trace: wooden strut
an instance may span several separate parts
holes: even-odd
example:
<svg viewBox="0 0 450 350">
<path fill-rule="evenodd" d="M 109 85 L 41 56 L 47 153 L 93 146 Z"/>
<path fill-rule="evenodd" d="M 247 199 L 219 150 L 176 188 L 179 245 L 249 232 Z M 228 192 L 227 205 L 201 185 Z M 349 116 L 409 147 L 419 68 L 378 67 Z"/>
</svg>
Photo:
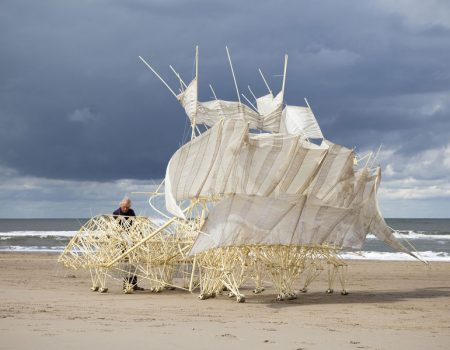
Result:
<svg viewBox="0 0 450 350">
<path fill-rule="evenodd" d="M 104 266 L 108 268 L 110 267 L 123 258 L 132 252 L 157 234 L 162 231 L 169 226 L 176 220 L 178 219 L 178 217 L 174 217 L 168 221 L 151 234 L 144 238 L 132 247 L 116 258 L 114 259 L 109 263 Z M 196 203 L 195 202 L 192 204 L 187 208 L 182 211 L 185 212 L 192 208 Z"/>
<path fill-rule="evenodd" d="M 271 95 L 273 95 L 272 91 L 269 86 L 261 70 L 261 69 L 258 68 L 258 70 L 268 90 Z"/>
<path fill-rule="evenodd" d="M 257 103 L 257 99 L 255 95 L 251 89 L 249 85 L 248 86 L 247 85 L 248 89 L 253 97 L 256 103 Z"/>
<path fill-rule="evenodd" d="M 179 80 L 181 85 L 183 86 L 181 87 L 187 88 L 187 86 L 185 82 L 183 80 L 178 72 L 176 72 L 172 65 L 169 65 L 170 68 L 175 75 Z"/>
<path fill-rule="evenodd" d="M 198 46 L 196 46 L 195 61 L 195 73 L 196 93 L 196 98 L 195 111 L 195 115 L 194 117 L 191 121 L 191 140 L 195 139 L 196 137 L 196 132 L 195 134 L 196 128 L 196 120 L 198 101 L 198 65 L 199 61 Z"/>
<path fill-rule="evenodd" d="M 176 93 L 173 90 L 155 70 L 151 67 L 149 63 L 148 63 L 140 56 L 138 56 L 145 65 L 158 77 L 161 81 L 169 90 L 174 96 L 174 97 L 178 99 L 178 97 Z"/>
<path fill-rule="evenodd" d="M 240 96 L 236 79 L 232 63 L 228 48 L 226 45 L 226 50 L 230 66 L 234 82 L 238 99 L 239 103 L 240 105 L 241 103 L 241 101 Z"/>
<path fill-rule="evenodd" d="M 215 100 L 218 100 L 214 90 L 211 84 L 209 84 L 209 86 L 213 94 Z"/>
<path fill-rule="evenodd" d="M 257 108 L 254 106 L 252 102 L 250 102 L 250 101 L 243 93 L 241 94 L 244 98 L 251 106 L 256 112 L 258 112 Z"/>
<path fill-rule="evenodd" d="M 344 263 L 337 254 L 339 248 L 332 245 L 291 246 L 279 245 L 250 245 L 216 248 L 190 257 L 186 255 L 196 237 L 187 232 L 198 232 L 206 217 L 207 206 L 205 200 L 197 199 L 185 210 L 197 218 L 194 222 L 186 222 L 186 228 L 181 221 L 180 234 L 164 235 L 167 239 L 157 240 L 146 246 L 136 255 L 130 255 L 130 253 L 173 222 L 174 218 L 161 227 L 152 228 L 152 234 L 141 240 L 141 233 L 150 230 L 149 225 L 155 225 L 146 217 L 136 217 L 131 224 L 127 221 L 119 222 L 113 215 L 95 217 L 85 224 L 76 236 L 78 240 L 68 248 L 71 252 L 60 257 L 59 261 L 72 268 L 86 268 L 90 269 L 93 291 L 107 292 L 106 278 L 111 275 L 107 269 L 122 258 L 122 264 L 114 268 L 121 281 L 123 274 L 133 274 L 152 283 L 151 291 L 160 292 L 166 287 L 173 287 L 193 291 L 198 284 L 195 279 L 197 269 L 200 274 L 201 299 L 209 298 L 221 292 L 223 284 L 230 290 L 230 296 L 236 297 L 236 301 L 244 303 L 245 297 L 240 291 L 240 286 L 249 278 L 254 279 L 256 286 L 254 293 L 263 292 L 262 275 L 268 275 L 278 293 L 278 300 L 292 299 L 296 297 L 294 283 L 300 274 L 307 274 L 303 290 L 324 270 L 322 266 L 326 263 L 331 267 L 332 278 L 337 272 L 344 292 L 345 289 Z M 190 271 L 182 272 L 182 276 L 188 279 L 185 287 L 178 286 L 172 280 L 176 263 L 191 267 Z M 135 245 L 107 264 L 103 263 L 123 247 L 138 240 Z M 201 204 L 201 214 L 193 211 L 197 204 Z M 332 287 L 333 277 L 330 281 L 329 291 Z M 123 259 L 126 254 L 128 260 Z"/>
<path fill-rule="evenodd" d="M 283 102 L 284 100 L 284 94 L 286 78 L 287 68 L 288 59 L 288 55 L 286 53 L 285 57 L 284 66 L 283 76 L 282 89 L 281 89 L 283 96 Z"/>
</svg>

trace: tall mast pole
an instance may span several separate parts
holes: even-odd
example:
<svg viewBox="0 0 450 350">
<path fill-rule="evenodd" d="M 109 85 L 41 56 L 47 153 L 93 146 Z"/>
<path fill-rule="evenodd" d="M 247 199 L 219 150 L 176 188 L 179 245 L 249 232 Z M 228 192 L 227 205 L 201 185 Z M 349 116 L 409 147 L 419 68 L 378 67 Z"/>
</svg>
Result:
<svg viewBox="0 0 450 350">
<path fill-rule="evenodd" d="M 195 70 L 196 90 L 196 98 L 195 115 L 191 122 L 191 140 L 195 138 L 196 136 L 195 132 L 196 126 L 197 105 L 198 103 L 198 45 L 196 46 L 195 63 Z"/>
<path fill-rule="evenodd" d="M 196 61 L 195 68 L 195 75 L 197 83 L 197 90 L 198 88 L 198 44 L 196 47 L 196 54 L 195 63 Z"/>
<path fill-rule="evenodd" d="M 251 89 L 249 85 L 248 84 L 248 89 L 255 100 L 256 102 L 257 100 L 257 99 L 255 95 Z"/>
<path fill-rule="evenodd" d="M 306 96 L 304 99 L 308 108 L 309 108 L 312 113 L 312 110 L 306 98 Z"/>
<path fill-rule="evenodd" d="M 282 85 L 283 101 L 284 99 L 284 93 L 286 77 L 287 70 L 288 56 L 289 55 L 285 54 L 284 66 L 283 79 Z"/>
<path fill-rule="evenodd" d="M 258 68 L 258 70 L 268 90 L 271 95 L 272 95 L 272 91 L 269 86 L 261 70 L 261 69 Z"/>
<path fill-rule="evenodd" d="M 231 59 L 228 48 L 226 45 L 226 50 L 230 66 L 233 77 L 236 90 L 239 103 L 240 106 L 241 102 L 241 101 L 239 92 L 235 76 Z"/>
<path fill-rule="evenodd" d="M 209 86 L 212 92 L 215 99 L 216 100 L 218 100 L 214 90 L 211 84 L 209 84 Z"/>
<path fill-rule="evenodd" d="M 150 65 L 150 64 L 145 61 L 141 56 L 139 56 L 140 60 L 158 77 L 161 81 L 170 91 L 175 97 L 176 98 L 178 99 L 178 97 L 177 95 L 164 80 Z"/>
<path fill-rule="evenodd" d="M 187 85 L 186 84 L 182 79 L 179 73 L 174 69 L 172 65 L 169 65 L 170 68 L 175 75 L 179 80 L 180 81 L 180 85 L 185 88 L 187 88 Z"/>
<path fill-rule="evenodd" d="M 242 95 L 246 101 L 250 104 L 255 111 L 258 112 L 257 108 L 256 108 L 252 102 L 247 98 L 245 94 L 242 93 Z"/>
</svg>

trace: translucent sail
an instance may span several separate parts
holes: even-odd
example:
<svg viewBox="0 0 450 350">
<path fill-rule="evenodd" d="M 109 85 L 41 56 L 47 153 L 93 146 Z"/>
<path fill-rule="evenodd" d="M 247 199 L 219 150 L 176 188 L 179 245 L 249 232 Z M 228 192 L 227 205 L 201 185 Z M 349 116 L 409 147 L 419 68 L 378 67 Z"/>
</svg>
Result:
<svg viewBox="0 0 450 350">
<path fill-rule="evenodd" d="M 193 124 L 204 124 L 212 128 L 179 149 L 170 160 L 166 172 L 166 205 L 169 212 L 181 218 L 186 218 L 178 204 L 182 201 L 199 198 L 220 200 L 212 209 L 191 251 L 194 254 L 221 247 L 253 245 L 289 245 L 312 246 L 330 245 L 342 248 L 360 249 L 368 233 L 372 233 L 381 240 L 397 250 L 410 253 L 395 237 L 392 230 L 386 224 L 379 209 L 376 195 L 381 176 L 379 168 L 371 171 L 366 168 L 354 171 L 355 157 L 351 149 L 326 141 L 310 107 L 283 105 L 284 89 L 274 97 L 272 93 L 256 98 L 256 111 L 239 102 L 217 100 L 198 102 L 197 82 L 195 78 L 178 97 Z M 251 134 L 248 129 L 260 129 L 271 134 Z M 308 139 L 323 139 L 320 147 L 312 143 Z"/>
<path fill-rule="evenodd" d="M 191 121 L 197 124 L 204 124 L 208 126 L 213 126 L 222 119 L 242 119 L 249 123 L 249 127 L 253 129 L 258 129 L 269 132 L 279 132 L 282 109 L 283 95 L 281 91 L 275 98 L 271 95 L 267 95 L 257 99 L 258 113 L 243 103 L 239 102 L 220 100 L 214 100 L 203 102 L 198 102 L 197 79 L 194 79 L 183 92 L 178 95 L 177 97 Z"/>
<path fill-rule="evenodd" d="M 314 195 L 266 197 L 242 195 L 234 195 L 225 199 L 214 207 L 191 250 L 191 255 L 219 247 L 251 245 L 291 245 L 314 246 L 326 244 L 342 248 L 350 248 L 361 249 L 368 233 L 372 233 L 384 242 L 397 250 L 410 253 L 394 236 L 392 230 L 387 227 L 379 212 L 376 197 L 377 184 L 379 180 L 379 171 L 370 177 L 365 170 L 335 185 L 336 194 L 343 187 L 351 189 L 350 194 L 343 199 L 333 195 L 323 198 L 319 198 Z"/>
<path fill-rule="evenodd" d="M 241 120 L 222 120 L 206 132 L 184 145 L 174 154 L 170 160 L 166 170 L 165 182 L 166 186 L 165 190 L 166 208 L 172 214 L 181 218 L 185 217 L 178 205 L 177 201 L 188 199 L 197 198 L 201 196 L 207 197 L 216 194 L 224 194 L 227 183 L 226 180 L 235 165 L 235 159 L 244 142 L 246 134 L 246 123 Z"/>
<path fill-rule="evenodd" d="M 236 119 L 234 120 L 223 120 L 203 134 L 192 140 L 182 147 L 172 156 L 166 171 L 166 205 L 169 212 L 180 217 L 184 217 L 177 205 L 177 201 L 202 197 L 213 197 L 237 194 L 257 195 L 271 197 L 281 194 L 300 194 L 306 189 L 313 179 L 330 145 L 325 143 L 320 147 L 304 140 L 298 135 L 266 134 L 249 134 L 247 122 Z"/>
<path fill-rule="evenodd" d="M 283 99 L 284 92 L 280 91 L 274 98 L 272 94 L 266 95 L 256 99 L 257 107 L 259 115 L 259 129 L 264 130 L 270 132 L 278 133 L 280 130 L 281 115 L 282 111 Z"/>
<path fill-rule="evenodd" d="M 280 128 L 280 132 L 291 134 L 301 134 L 308 138 L 312 138 L 323 139 L 324 137 L 319 126 L 317 121 L 313 113 L 309 107 L 293 106 L 286 106 L 282 112 Z"/>
</svg>

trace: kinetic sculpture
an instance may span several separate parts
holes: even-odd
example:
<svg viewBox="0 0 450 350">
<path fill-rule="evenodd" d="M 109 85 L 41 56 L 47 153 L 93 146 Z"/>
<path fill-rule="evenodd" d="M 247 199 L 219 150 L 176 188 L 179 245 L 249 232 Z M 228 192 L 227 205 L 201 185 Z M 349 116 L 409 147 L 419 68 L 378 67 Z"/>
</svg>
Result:
<svg viewBox="0 0 450 350">
<path fill-rule="evenodd" d="M 168 163 L 164 182 L 164 192 L 160 192 L 161 185 L 149 200 L 151 206 L 167 219 L 160 227 L 147 218 L 139 217 L 126 220 L 109 216 L 97 216 L 87 223 L 70 242 L 60 259 L 66 266 L 91 269 L 93 290 L 107 291 L 105 279 L 134 273 L 151 282 L 153 292 L 166 288 L 181 288 L 191 291 L 200 288 L 200 299 L 210 298 L 225 290 L 240 303 L 246 300 L 239 287 L 249 278 L 255 282 L 254 294 L 264 291 L 263 281 L 270 280 L 278 292 L 277 300 L 296 298 L 294 284 L 303 275 L 303 293 L 321 271 L 328 270 L 328 293 L 332 293 L 335 277 L 339 278 L 343 294 L 347 294 L 345 283 L 345 263 L 338 253 L 343 249 L 361 249 L 369 232 L 395 249 L 415 256 L 393 236 L 394 231 L 387 226 L 379 210 L 376 195 L 381 176 L 380 168 L 373 166 L 375 159 L 370 155 L 358 159 L 352 150 L 326 140 L 307 101 L 305 107 L 284 105 L 287 59 L 286 55 L 281 91 L 274 97 L 261 71 L 259 71 L 270 94 L 257 98 L 250 89 L 255 105 L 243 95 L 251 107 L 241 102 L 228 49 L 227 53 L 237 92 L 238 102 L 218 100 L 198 102 L 198 49 L 196 50 L 196 77 L 187 85 L 176 71 L 170 67 L 180 81 L 180 94 L 176 94 L 144 59 L 140 58 L 168 88 L 184 108 L 191 122 L 191 140 L 177 150 Z M 163 194 L 169 216 L 157 210 L 152 201 Z M 126 293 L 132 290 L 132 285 L 123 285 Z M 207 131 L 200 132 L 199 124 Z"/>
</svg>

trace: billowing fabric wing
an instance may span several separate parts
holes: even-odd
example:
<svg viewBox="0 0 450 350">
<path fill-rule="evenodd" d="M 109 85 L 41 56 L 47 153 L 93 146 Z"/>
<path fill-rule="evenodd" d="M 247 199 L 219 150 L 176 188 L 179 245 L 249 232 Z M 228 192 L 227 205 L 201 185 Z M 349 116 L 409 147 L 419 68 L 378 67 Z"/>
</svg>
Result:
<svg viewBox="0 0 450 350">
<path fill-rule="evenodd" d="M 312 194 L 321 199 L 325 197 L 336 185 L 336 184 L 353 176 L 354 172 L 353 168 L 354 164 L 354 155 L 353 151 L 340 145 L 334 144 L 328 141 L 324 141 L 323 143 L 329 146 L 328 151 L 322 162 L 318 171 L 308 189 L 308 194 Z"/>
<path fill-rule="evenodd" d="M 256 106 L 259 113 L 260 114 L 268 114 L 272 112 L 272 111 L 276 109 L 276 105 L 274 103 L 274 97 L 272 93 L 268 94 L 260 97 L 256 99 Z"/>
<path fill-rule="evenodd" d="M 227 186 L 229 193 L 233 193 L 266 196 L 274 196 L 278 194 L 301 194 L 312 179 L 327 151 L 328 146 L 320 147 L 303 141 L 300 137 L 277 134 L 261 134 L 259 135 L 249 135 L 236 158 L 236 165 Z"/>
<path fill-rule="evenodd" d="M 260 125 L 258 113 L 254 111 L 244 104 L 239 102 L 226 101 L 222 100 L 211 100 L 213 101 L 202 102 L 198 102 L 196 120 L 195 118 L 196 124 L 204 124 L 208 126 L 213 126 L 219 121 L 224 118 L 229 119 L 242 119 L 248 122 L 251 128 L 259 128 Z"/>
<path fill-rule="evenodd" d="M 293 134 L 300 134 L 307 138 L 312 138 L 323 139 L 324 137 L 313 113 L 309 107 L 293 106 L 286 106 L 282 112 L 281 119 L 280 128 L 280 132 L 284 133 Z"/>
<path fill-rule="evenodd" d="M 180 217 L 180 209 L 175 207 L 177 201 L 201 197 L 208 197 L 220 195 L 244 194 L 266 196 L 274 196 L 280 194 L 301 194 L 311 182 L 325 155 L 329 146 L 325 144 L 319 146 L 306 142 L 298 135 L 263 134 L 253 135 L 249 134 L 247 123 L 242 120 L 235 119 L 222 121 L 203 134 L 188 143 L 178 150 L 171 159 L 166 171 L 166 207 L 173 214 Z"/>
<path fill-rule="evenodd" d="M 376 196 L 381 178 L 381 170 L 378 166 L 376 175 L 375 188 L 372 194 L 373 198 L 369 203 L 370 205 L 368 209 L 369 214 L 371 217 L 370 227 L 370 231 L 379 239 L 383 241 L 390 246 L 396 250 L 405 252 L 416 258 L 418 257 L 410 251 L 410 250 L 406 248 L 397 240 L 393 234 L 394 232 L 386 223 L 381 213 Z"/>
<path fill-rule="evenodd" d="M 222 119 L 244 119 L 252 129 L 258 129 L 269 132 L 279 132 L 282 108 L 283 94 L 281 91 L 275 98 L 271 95 L 263 96 L 258 106 L 261 106 L 261 111 L 256 112 L 246 105 L 240 102 L 218 100 L 214 100 L 203 102 L 198 101 L 197 81 L 195 78 L 183 92 L 177 96 L 179 100 L 190 120 L 196 124 L 204 124 L 211 127 Z"/>
<path fill-rule="evenodd" d="M 328 200 L 320 199 L 313 195 L 305 196 L 282 196 L 271 198 L 256 196 L 234 195 L 222 201 L 213 208 L 202 230 L 191 250 L 191 254 L 196 254 L 214 248 L 230 246 L 270 244 L 314 246 L 326 243 L 338 247 L 360 249 L 366 238 L 367 234 L 371 232 L 384 242 L 397 250 L 411 254 L 394 236 L 392 230 L 387 227 L 379 212 L 376 197 L 377 184 L 379 180 L 379 171 L 371 177 L 365 168 L 354 176 L 340 182 L 336 186 L 336 194 L 342 186 L 351 188 L 350 195 L 343 200 L 335 196 L 330 196 Z"/>
<path fill-rule="evenodd" d="M 283 99 L 284 92 L 280 91 L 274 98 L 272 94 L 266 95 L 256 99 L 259 116 L 259 124 L 258 128 L 265 131 L 277 133 L 280 131 L 280 124 L 282 111 Z"/>
<path fill-rule="evenodd" d="M 177 96 L 178 100 L 185 110 L 186 113 L 191 121 L 195 118 L 197 114 L 198 94 L 198 87 L 197 80 L 195 77 L 184 91 Z"/>
<path fill-rule="evenodd" d="M 332 237 L 337 225 L 346 226 L 350 225 L 353 209 L 340 208 L 328 206 L 316 198 L 303 196 L 293 202 L 285 199 L 240 195 L 234 195 L 222 201 L 214 207 L 202 229 L 202 233 L 198 237 L 191 250 L 191 254 L 196 254 L 214 248 L 229 246 L 252 245 L 258 244 L 271 245 L 297 245 L 312 246 L 327 243 L 332 243 L 328 237 Z"/>
<path fill-rule="evenodd" d="M 235 159 L 244 141 L 244 137 L 247 135 L 246 124 L 243 120 L 223 120 L 198 137 L 192 140 L 183 146 L 174 154 L 170 160 L 166 170 L 165 185 L 165 191 L 166 207 L 169 212 L 181 218 L 185 217 L 181 210 L 177 204 L 177 200 L 181 200 L 216 194 L 224 194 L 226 186 L 226 181 L 235 164 Z"/>
</svg>

